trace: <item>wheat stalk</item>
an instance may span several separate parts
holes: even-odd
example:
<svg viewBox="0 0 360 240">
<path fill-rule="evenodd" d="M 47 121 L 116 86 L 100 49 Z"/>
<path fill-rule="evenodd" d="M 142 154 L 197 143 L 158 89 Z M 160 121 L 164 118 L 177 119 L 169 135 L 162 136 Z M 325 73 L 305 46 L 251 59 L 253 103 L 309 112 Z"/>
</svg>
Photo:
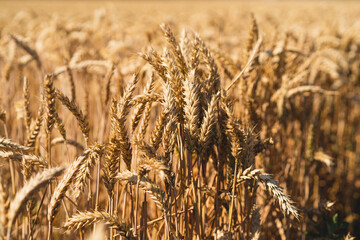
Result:
<svg viewBox="0 0 360 240">
<path fill-rule="evenodd" d="M 150 196 L 154 201 L 162 210 L 166 210 L 165 197 L 165 193 L 154 183 L 147 178 L 143 176 L 140 180 L 138 175 L 127 170 L 126 170 L 117 174 L 116 178 L 120 180 L 121 181 L 127 181 L 127 183 L 130 183 L 135 184 L 139 183 L 140 188 L 144 190 L 146 192 L 150 194 Z"/>
</svg>

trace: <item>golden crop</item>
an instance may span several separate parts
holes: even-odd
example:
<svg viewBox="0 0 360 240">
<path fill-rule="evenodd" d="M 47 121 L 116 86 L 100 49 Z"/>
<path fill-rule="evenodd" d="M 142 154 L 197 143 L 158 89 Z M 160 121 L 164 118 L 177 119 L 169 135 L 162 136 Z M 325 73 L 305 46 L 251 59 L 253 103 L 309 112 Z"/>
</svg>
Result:
<svg viewBox="0 0 360 240">
<path fill-rule="evenodd" d="M 108 2 L 86 1 L 75 2 L 3 1 L 0 13 L 0 174 L 0 239 L 300 239 L 352 239 L 349 233 L 359 237 L 360 169 L 360 4 L 355 2 L 269 2 L 203 1 L 191 2 L 173 1 Z"/>
</svg>

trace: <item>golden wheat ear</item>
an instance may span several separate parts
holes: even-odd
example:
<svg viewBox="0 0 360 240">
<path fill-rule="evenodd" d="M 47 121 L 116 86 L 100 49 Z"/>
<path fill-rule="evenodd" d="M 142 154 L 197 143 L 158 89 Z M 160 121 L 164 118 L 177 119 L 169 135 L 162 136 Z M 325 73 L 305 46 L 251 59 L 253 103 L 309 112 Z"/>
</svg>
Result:
<svg viewBox="0 0 360 240">
<path fill-rule="evenodd" d="M 39 173 L 28 181 L 26 185 L 22 189 L 18 191 L 15 197 L 11 202 L 8 212 L 8 240 L 11 233 L 11 228 L 15 221 L 18 215 L 19 215 L 23 208 L 34 193 L 35 193 L 42 187 L 49 183 L 50 180 L 57 176 L 61 175 L 64 170 L 64 167 L 59 167 L 46 170 L 42 171 L 44 172 Z"/>
<path fill-rule="evenodd" d="M 257 177 L 258 179 L 265 187 L 273 197 L 278 203 L 280 207 L 280 208 L 284 215 L 292 215 L 297 219 L 299 220 L 300 216 L 298 212 L 298 209 L 294 206 L 294 202 L 291 200 L 289 195 L 285 194 L 283 188 L 279 186 L 279 184 L 274 180 L 273 180 L 269 174 L 259 174 Z"/>
<path fill-rule="evenodd" d="M 64 94 L 58 90 L 56 90 L 55 93 L 57 98 L 75 117 L 77 121 L 81 131 L 85 139 L 86 145 L 88 144 L 89 138 L 89 130 L 90 132 L 88 120 L 85 117 L 85 116 L 79 107 Z"/>
<path fill-rule="evenodd" d="M 9 207 L 9 201 L 7 193 L 4 188 L 3 184 L 3 180 L 4 179 L 0 178 L 0 239 L 4 239 L 6 234 L 6 229 L 8 221 L 8 217 L 7 215 Z"/>
<path fill-rule="evenodd" d="M 34 147 L 35 145 L 36 140 L 40 132 L 41 126 L 43 121 L 44 109 L 43 105 L 41 105 L 38 111 L 37 116 L 35 122 L 31 128 L 30 127 L 29 132 L 26 141 L 26 146 L 30 147 Z"/>
<path fill-rule="evenodd" d="M 108 213 L 104 211 L 87 211 L 85 212 L 80 212 L 77 214 L 68 219 L 64 226 L 66 228 L 69 230 L 78 230 L 95 223 L 102 222 L 106 225 L 114 229 L 118 232 L 120 236 L 124 237 L 127 239 L 134 239 L 133 236 L 132 232 L 128 226 L 124 223 L 120 223 L 117 219 L 116 216 L 111 215 Z"/>
<path fill-rule="evenodd" d="M 54 190 L 53 194 L 52 194 L 50 202 L 48 206 L 48 212 L 47 219 L 51 225 L 53 221 L 59 210 L 60 204 L 64 197 L 71 184 L 77 179 L 75 178 L 77 174 L 86 162 L 86 161 L 90 156 L 91 152 L 91 148 L 87 150 L 83 153 L 72 163 L 59 183 Z"/>
<path fill-rule="evenodd" d="M 31 152 L 32 149 L 30 147 L 24 146 L 20 144 L 14 142 L 9 139 L 4 138 L 0 138 L 0 151 L 9 151 L 19 153 L 27 153 Z"/>
</svg>

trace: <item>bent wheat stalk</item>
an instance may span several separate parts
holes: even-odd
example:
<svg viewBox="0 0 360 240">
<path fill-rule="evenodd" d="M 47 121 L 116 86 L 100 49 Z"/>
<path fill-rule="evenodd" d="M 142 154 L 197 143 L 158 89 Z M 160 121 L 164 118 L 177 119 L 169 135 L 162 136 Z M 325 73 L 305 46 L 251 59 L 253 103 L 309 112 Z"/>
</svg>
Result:
<svg viewBox="0 0 360 240">
<path fill-rule="evenodd" d="M 85 227 L 95 223 L 102 222 L 103 222 L 110 227 L 113 228 L 118 231 L 121 236 L 126 238 L 129 239 L 133 239 L 132 234 L 129 227 L 124 223 L 119 223 L 115 216 L 111 215 L 108 213 L 104 211 L 87 211 L 85 212 L 81 212 L 68 219 L 64 226 L 66 228 L 69 230 L 78 230 Z"/>
<path fill-rule="evenodd" d="M 90 154 L 90 150 L 87 150 L 76 159 L 68 169 L 66 173 L 63 177 L 62 179 L 55 189 L 50 201 L 48 208 L 48 213 L 47 218 L 49 222 L 50 226 L 51 225 L 59 209 L 60 204 L 61 200 L 65 197 L 66 190 L 67 191 L 71 184 L 75 179 L 75 177 L 81 167 L 89 156 Z"/>
<path fill-rule="evenodd" d="M 55 177 L 60 175 L 64 171 L 64 167 L 59 167 L 46 170 L 41 173 L 38 173 L 35 177 L 31 178 L 25 186 L 19 191 L 17 193 L 15 197 L 12 201 L 8 213 L 8 228 L 7 239 L 10 239 L 11 235 L 11 228 L 22 209 L 26 204 L 26 202 L 30 199 L 33 194 Z"/>
</svg>

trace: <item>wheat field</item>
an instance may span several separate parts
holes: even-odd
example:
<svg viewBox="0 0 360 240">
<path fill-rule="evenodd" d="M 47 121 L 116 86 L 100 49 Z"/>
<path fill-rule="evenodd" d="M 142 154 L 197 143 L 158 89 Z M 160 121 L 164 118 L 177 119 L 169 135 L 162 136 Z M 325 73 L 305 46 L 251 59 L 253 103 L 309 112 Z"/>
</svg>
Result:
<svg viewBox="0 0 360 240">
<path fill-rule="evenodd" d="M 0 1 L 0 239 L 112 239 L 252 239 L 354 239 L 360 237 L 360 20 L 360 2 L 352 1 L 278 1 L 109 1 Z"/>
</svg>

